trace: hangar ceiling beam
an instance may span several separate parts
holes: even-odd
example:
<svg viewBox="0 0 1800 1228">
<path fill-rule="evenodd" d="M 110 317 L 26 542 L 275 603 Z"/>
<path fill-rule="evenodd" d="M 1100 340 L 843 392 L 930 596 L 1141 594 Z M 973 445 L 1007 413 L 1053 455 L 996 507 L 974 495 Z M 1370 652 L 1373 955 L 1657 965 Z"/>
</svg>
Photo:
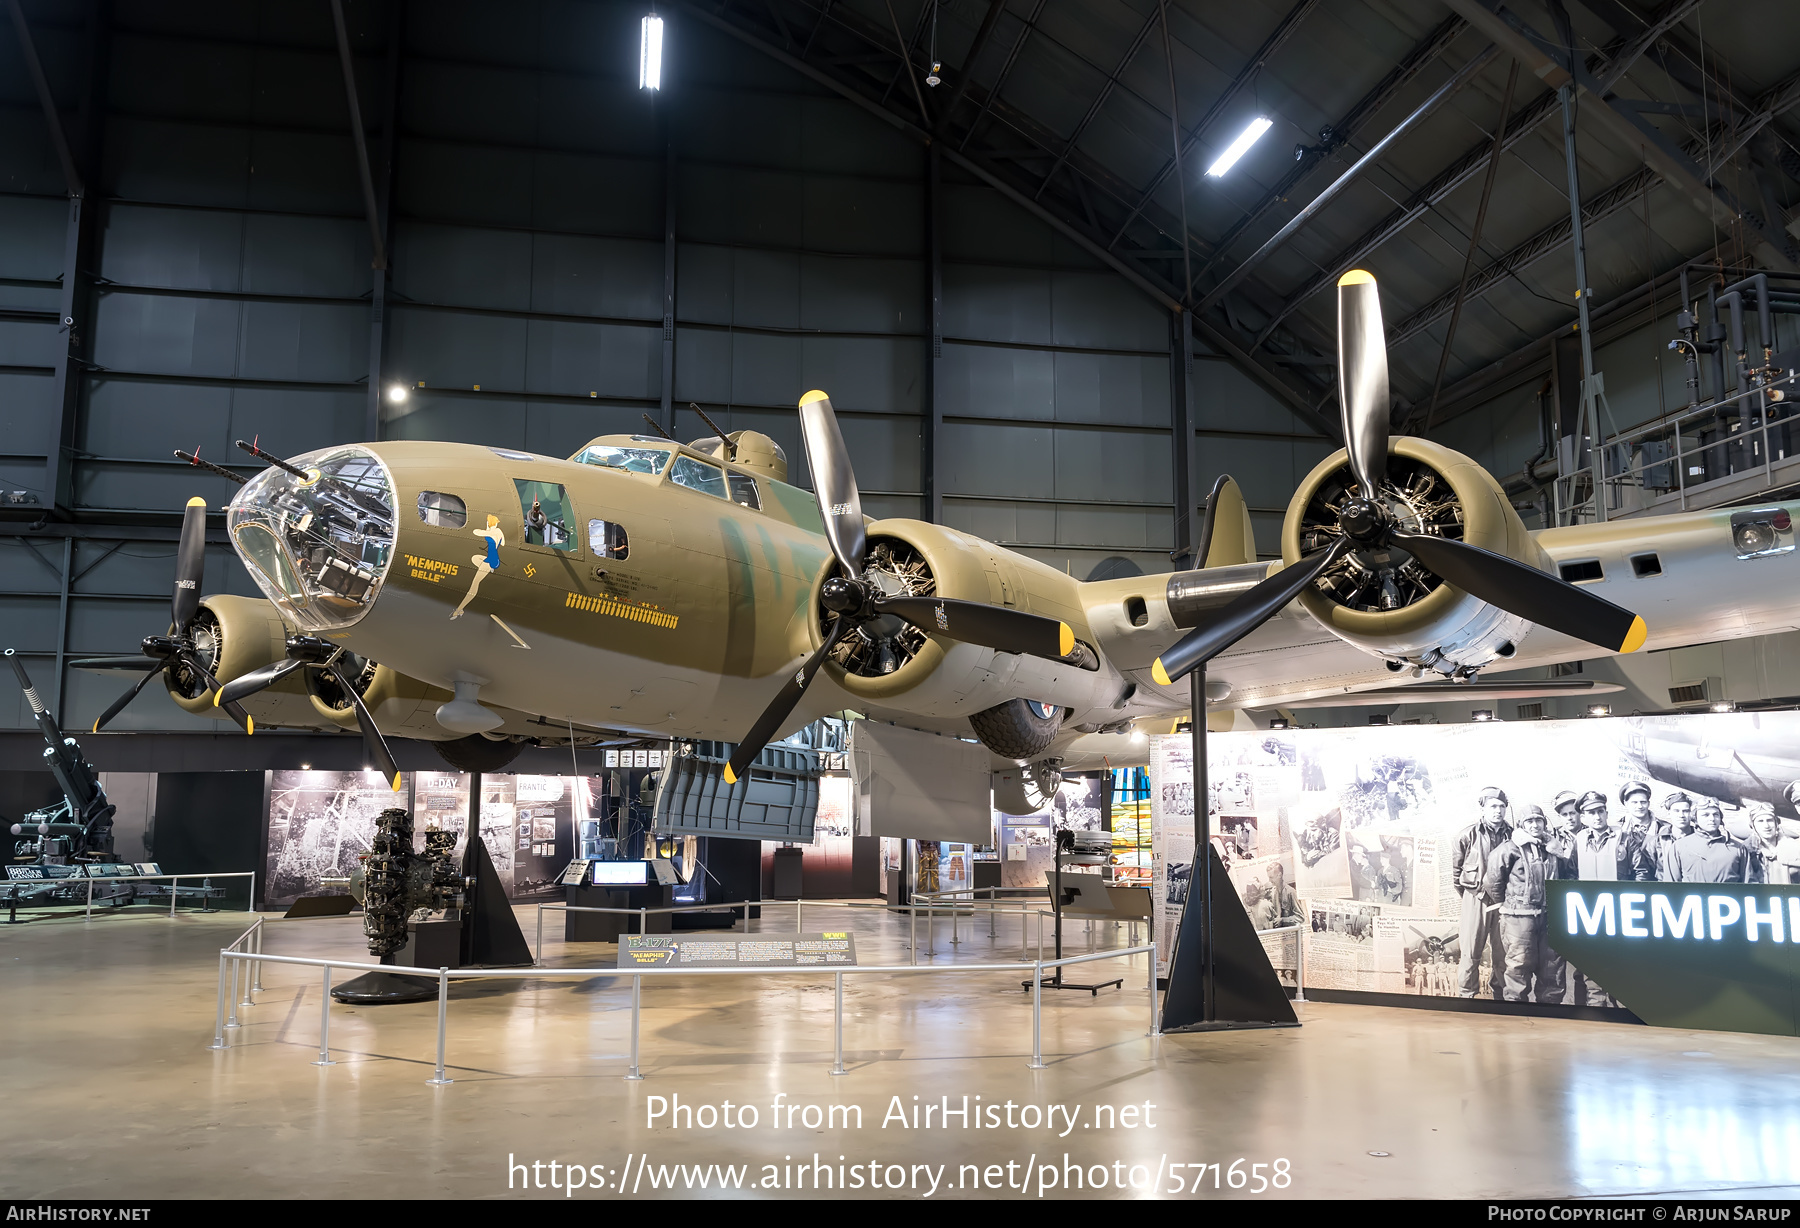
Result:
<svg viewBox="0 0 1800 1228">
<path fill-rule="evenodd" d="M 1586 64 L 1552 38 L 1547 37 L 1497 0 L 1445 0 L 1456 11 L 1554 88 L 1570 81 L 1599 104 L 1587 109 L 1596 124 L 1625 149 L 1640 152 L 1646 163 L 1684 199 L 1717 226 L 1728 231 L 1741 222 L 1759 257 L 1768 267 L 1793 272 L 1797 266 L 1786 254 L 1786 237 L 1767 220 L 1747 215 L 1730 190 L 1717 182 L 1643 112 L 1631 106 L 1632 100 L 1609 96 L 1611 90 L 1591 73 Z"/>
<path fill-rule="evenodd" d="M 1561 217 L 1470 276 L 1465 299 L 1471 300 L 1540 259 L 1556 251 L 1571 238 L 1572 217 Z M 1645 166 L 1590 197 L 1582 206 L 1583 225 L 1589 226 L 1628 207 L 1662 180 L 1655 168 Z M 1758 130 L 1779 115 L 1800 105 L 1800 74 L 1795 74 L 1772 88 L 1757 101 L 1754 114 L 1745 124 L 1743 129 Z M 1451 312 L 1456 290 L 1451 289 L 1391 326 L 1387 339 L 1390 347 L 1398 346 Z M 1709 142 L 1717 154 L 1708 174 L 1714 174 L 1740 145 L 1739 132 L 1718 124 Z M 1685 155 L 1703 158 L 1709 139 L 1702 136 L 1682 147 Z M 1557 94 L 1551 92 L 1547 97 L 1554 103 Z"/>
<path fill-rule="evenodd" d="M 1367 152 L 1303 207 L 1273 236 L 1215 285 L 1197 305 L 1196 310 L 1205 311 L 1215 305 L 1251 271 L 1286 243 L 1341 192 L 1384 156 L 1392 146 L 1457 93 L 1499 54 L 1499 48 L 1491 42 L 1446 81 L 1423 102 L 1370 147 Z"/>
<path fill-rule="evenodd" d="M 1036 0 L 1033 10 L 1026 19 L 981 107 L 958 145 L 958 150 L 965 149 L 999 97 L 1012 70 L 1030 35 L 1034 32 L 1047 0 Z M 973 57 L 966 68 L 973 68 Z M 968 79 L 966 69 L 964 75 L 965 83 Z"/>
<path fill-rule="evenodd" d="M 402 54 L 405 4 L 398 0 L 391 0 L 384 88 L 382 98 L 381 163 L 376 184 L 377 228 L 384 250 L 391 250 L 393 182 L 398 143 L 399 88 Z M 386 325 L 393 272 L 389 260 L 383 259 L 374 265 L 370 303 L 369 367 L 365 422 L 366 438 L 376 441 L 382 437 L 383 401 L 388 340 Z"/>
<path fill-rule="evenodd" d="M 1109 248 L 1116 247 L 1133 221 L 1138 217 L 1183 158 L 1192 152 L 1206 131 L 1254 80 L 1274 54 L 1299 27 L 1305 17 L 1317 7 L 1319 0 L 1299 0 L 1293 7 L 1183 139 L 1176 154 L 1154 175 L 1109 242 Z"/>
<path fill-rule="evenodd" d="M 354 67 L 341 0 L 330 0 L 337 47 L 357 162 L 357 168 L 372 245 L 372 268 L 385 269 L 387 261 L 386 247 L 355 78 Z"/>
<path fill-rule="evenodd" d="M 942 139 L 953 114 L 963 100 L 972 81 L 975 66 L 990 40 L 999 17 L 1006 7 L 1006 0 L 992 0 L 961 67 L 958 81 L 948 101 L 944 106 L 933 127 L 934 136 Z"/>
<path fill-rule="evenodd" d="M 1440 56 L 1468 26 L 1462 18 L 1452 15 L 1427 35 L 1339 120 L 1321 131 L 1319 145 L 1309 147 L 1292 168 L 1218 241 L 1208 260 L 1196 274 L 1203 279 L 1213 266 L 1225 257 L 1238 238 L 1273 206 L 1288 201 L 1301 181 L 1342 145 L 1351 141 L 1371 119 L 1383 109 L 1403 87 Z"/>
<path fill-rule="evenodd" d="M 1073 153 L 1084 135 L 1111 96 L 1121 77 L 1136 56 L 1164 11 L 1160 3 L 1140 27 L 1137 33 L 1073 130 L 1033 194 L 1034 199 L 1041 198 L 1044 190 Z"/>
<path fill-rule="evenodd" d="M 945 146 L 940 157 L 975 177 L 1065 237 L 1168 310 L 1182 309 L 1175 287 L 1160 276 L 1108 250 L 1103 239 L 1089 233 L 1081 224 L 1065 218 L 1012 184 L 984 161 Z M 740 26 L 689 0 L 672 0 L 676 9 L 781 63 L 924 144 L 932 142 L 930 133 L 844 82 Z M 1232 337 L 1198 317 L 1192 323 L 1198 340 L 1240 368 L 1252 381 L 1327 439 L 1342 440 L 1335 418 L 1321 412 L 1311 395 L 1291 383 L 1273 367 L 1252 357 Z"/>
<path fill-rule="evenodd" d="M 19 49 L 45 117 L 52 144 L 60 163 L 68 197 L 77 198 L 84 196 L 83 184 L 63 128 L 57 106 L 41 64 L 20 0 L 7 0 L 11 21 L 19 42 Z"/>
</svg>

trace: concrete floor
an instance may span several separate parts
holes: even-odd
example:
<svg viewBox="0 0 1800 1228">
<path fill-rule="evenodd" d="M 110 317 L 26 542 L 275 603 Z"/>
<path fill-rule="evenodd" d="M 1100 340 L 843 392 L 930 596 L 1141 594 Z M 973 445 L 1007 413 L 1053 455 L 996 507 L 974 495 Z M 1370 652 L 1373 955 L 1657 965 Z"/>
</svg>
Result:
<svg viewBox="0 0 1800 1228">
<path fill-rule="evenodd" d="M 564 1189 L 519 1188 L 581 1164 L 584 1178 L 653 1197 L 664 1165 L 749 1165 L 746 1194 L 796 1195 L 789 1159 L 860 1169 L 862 1196 L 1035 1197 L 1051 1163 L 1060 1188 L 1066 1163 L 1086 1166 L 1080 1197 L 1101 1164 L 1108 1182 L 1192 1186 L 1197 1171 L 1171 1165 L 1285 1163 L 1291 1183 L 1262 1195 L 1347 1198 L 1608 1196 L 1681 1193 L 1766 1198 L 1800 1195 L 1800 1040 L 1339 1005 L 1305 1005 L 1302 1029 L 1149 1039 L 1141 956 L 1121 992 L 1045 994 L 1045 1070 L 1029 1070 L 1031 1001 L 1010 974 L 846 978 L 846 1077 L 832 1077 L 831 979 L 698 977 L 645 990 L 642 1082 L 626 1082 L 631 981 L 617 976 L 453 986 L 449 1027 L 450 1087 L 428 1087 L 435 1053 L 435 1005 L 332 1009 L 332 1067 L 316 1067 L 321 989 L 316 970 L 272 967 L 228 1050 L 211 1051 L 218 949 L 245 928 L 245 913 L 54 918 L 4 930 L 5 1078 L 13 1130 L 0 1159 L 0 1189 L 9 1197 L 566 1197 Z M 268 953 L 359 957 L 359 918 L 267 922 Z M 807 926 L 851 925 L 864 963 L 906 963 L 905 925 L 882 912 L 816 912 Z M 1014 1129 L 883 1126 L 895 1096 L 908 1112 L 917 1103 L 1014 1107 Z M 647 1125 L 653 1096 L 687 1105 L 756 1105 L 756 1128 Z M 940 931 L 938 965 L 1018 958 L 1016 921 L 991 943 L 982 924 L 951 956 Z M 612 947 L 549 942 L 550 965 L 604 966 Z M 805 1126 L 805 1106 L 861 1106 L 862 1126 Z M 1152 1126 L 1094 1125 L 1094 1110 L 1148 1104 Z M 1055 1129 L 1018 1125 L 1023 1106 L 1063 1105 Z M 904 1176 L 914 1188 L 869 1190 L 871 1161 L 884 1186 Z M 778 1099 L 802 1110 L 776 1127 L 770 1107 Z M 1208 1168 L 1203 1197 L 1249 1196 L 1214 1184 Z M 771 909 L 770 930 L 792 924 L 787 909 Z M 577 1189 L 575 1197 L 619 1197 L 619 1190 Z M 543 1165 L 524 1179 L 508 1162 Z"/>
</svg>

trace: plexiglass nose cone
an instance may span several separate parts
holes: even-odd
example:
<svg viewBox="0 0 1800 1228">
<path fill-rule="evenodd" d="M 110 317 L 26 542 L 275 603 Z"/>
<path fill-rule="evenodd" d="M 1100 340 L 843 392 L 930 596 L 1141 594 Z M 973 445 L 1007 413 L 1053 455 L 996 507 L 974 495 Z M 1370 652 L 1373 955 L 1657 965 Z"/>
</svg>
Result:
<svg viewBox="0 0 1800 1228">
<path fill-rule="evenodd" d="M 316 633 L 341 630 L 355 624 L 375 601 L 387 573 L 395 542 L 394 483 L 382 462 L 367 448 L 348 446 L 319 450 L 292 459 L 308 475 L 304 479 L 272 466 L 239 489 L 226 518 L 233 545 L 265 595 L 301 630 Z"/>
</svg>

